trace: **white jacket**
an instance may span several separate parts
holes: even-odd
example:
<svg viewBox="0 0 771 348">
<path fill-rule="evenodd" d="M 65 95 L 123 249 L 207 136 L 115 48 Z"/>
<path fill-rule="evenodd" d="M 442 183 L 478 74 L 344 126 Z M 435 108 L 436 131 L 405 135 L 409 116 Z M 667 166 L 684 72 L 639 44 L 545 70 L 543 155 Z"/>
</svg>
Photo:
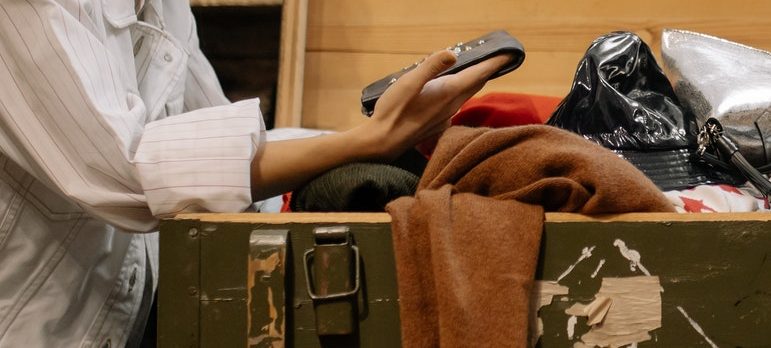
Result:
<svg viewBox="0 0 771 348">
<path fill-rule="evenodd" d="M 147 0 L 138 18 L 133 0 L 0 0 L 0 347 L 124 347 L 139 310 L 147 272 L 153 289 L 157 283 L 157 233 L 126 233 L 154 231 L 159 217 L 186 211 L 237 212 L 251 204 L 249 182 L 250 163 L 265 134 L 258 99 L 230 104 L 222 92 L 212 68 L 199 50 L 195 24 L 187 0 Z"/>
</svg>

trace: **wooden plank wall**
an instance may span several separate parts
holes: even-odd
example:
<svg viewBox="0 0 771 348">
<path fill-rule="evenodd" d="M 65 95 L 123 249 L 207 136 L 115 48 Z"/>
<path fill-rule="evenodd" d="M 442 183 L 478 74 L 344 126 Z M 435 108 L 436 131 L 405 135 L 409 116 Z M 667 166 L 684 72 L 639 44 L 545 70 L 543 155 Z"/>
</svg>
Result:
<svg viewBox="0 0 771 348">
<path fill-rule="evenodd" d="M 460 41 L 472 39 L 494 29 L 505 29 L 521 41 L 527 52 L 525 63 L 516 71 L 490 83 L 483 91 L 505 91 L 557 96 L 564 96 L 570 87 L 577 63 L 592 40 L 605 33 L 617 30 L 631 30 L 641 36 L 658 54 L 662 28 L 678 28 L 703 32 L 764 49 L 771 49 L 771 1 L 667 0 L 628 1 L 590 0 L 582 1 L 566 0 L 310 0 L 308 6 L 308 25 L 303 95 L 302 122 L 303 127 L 343 130 L 362 122 L 359 100 L 361 89 L 370 82 L 419 59 L 430 52 Z"/>
</svg>

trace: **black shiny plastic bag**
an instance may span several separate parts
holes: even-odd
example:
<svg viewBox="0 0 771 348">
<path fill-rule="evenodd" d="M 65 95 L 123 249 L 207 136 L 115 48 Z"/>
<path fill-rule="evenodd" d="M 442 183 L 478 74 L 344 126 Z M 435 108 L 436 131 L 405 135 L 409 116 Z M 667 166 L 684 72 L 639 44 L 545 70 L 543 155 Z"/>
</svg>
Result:
<svg viewBox="0 0 771 348">
<path fill-rule="evenodd" d="M 708 183 L 724 183 L 735 184 L 739 182 L 731 176 L 696 160 L 697 139 L 698 127 L 694 116 L 683 109 L 669 81 L 657 63 L 648 46 L 635 34 L 628 32 L 614 32 L 596 39 L 590 46 L 579 64 L 571 90 L 547 123 L 551 125 L 575 132 L 612 150 L 635 165 L 663 190 L 680 189 Z"/>
</svg>

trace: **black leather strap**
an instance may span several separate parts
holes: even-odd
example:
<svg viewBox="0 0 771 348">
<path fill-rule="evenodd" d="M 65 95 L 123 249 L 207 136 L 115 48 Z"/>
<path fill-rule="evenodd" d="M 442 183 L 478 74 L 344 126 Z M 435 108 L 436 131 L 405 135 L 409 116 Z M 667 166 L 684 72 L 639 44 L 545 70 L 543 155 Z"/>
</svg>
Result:
<svg viewBox="0 0 771 348">
<path fill-rule="evenodd" d="M 456 73 L 491 57 L 505 53 L 510 54 L 514 57 L 510 62 L 489 78 L 492 79 L 501 76 L 518 68 L 524 60 L 525 56 L 524 49 L 519 41 L 504 31 L 495 31 L 470 41 L 459 43 L 448 48 L 456 53 L 458 59 L 454 65 L 437 76 L 442 76 Z M 363 89 L 361 99 L 363 115 L 371 116 L 377 101 L 387 88 L 403 75 L 416 67 L 418 63 L 415 63 L 372 83 Z"/>
</svg>

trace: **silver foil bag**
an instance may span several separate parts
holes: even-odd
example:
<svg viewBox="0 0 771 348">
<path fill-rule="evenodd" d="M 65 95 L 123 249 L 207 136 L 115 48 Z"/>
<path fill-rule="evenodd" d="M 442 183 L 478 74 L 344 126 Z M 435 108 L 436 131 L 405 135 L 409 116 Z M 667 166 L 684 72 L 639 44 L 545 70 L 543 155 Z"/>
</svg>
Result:
<svg viewBox="0 0 771 348">
<path fill-rule="evenodd" d="M 771 161 L 771 53 L 708 35 L 680 30 L 664 30 L 662 37 L 662 51 L 667 75 L 673 85 L 675 93 L 685 109 L 695 115 L 699 126 L 704 125 L 708 119 L 714 118 L 721 124 L 726 136 L 730 137 L 750 164 L 756 167 L 767 166 Z"/>
</svg>

